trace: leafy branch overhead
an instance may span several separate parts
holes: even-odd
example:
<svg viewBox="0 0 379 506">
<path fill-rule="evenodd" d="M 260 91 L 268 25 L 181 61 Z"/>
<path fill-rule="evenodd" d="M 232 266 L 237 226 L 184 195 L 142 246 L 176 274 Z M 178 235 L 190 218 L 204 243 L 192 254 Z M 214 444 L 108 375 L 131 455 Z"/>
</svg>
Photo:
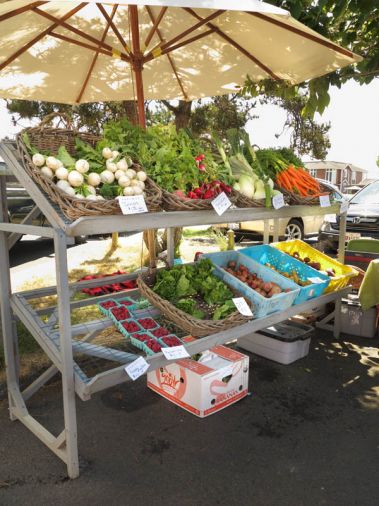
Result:
<svg viewBox="0 0 379 506">
<path fill-rule="evenodd" d="M 351 78 L 360 84 L 368 84 L 375 78 L 379 77 L 379 1 L 373 0 L 266 0 L 271 4 L 281 7 L 290 11 L 291 15 L 312 29 L 342 46 L 362 56 L 363 60 L 355 65 L 347 67 L 299 86 L 291 86 L 280 82 L 264 81 L 260 83 L 254 83 L 248 79 L 243 90 L 244 94 L 255 96 L 267 94 L 285 100 L 290 100 L 301 95 L 304 99 L 303 114 L 312 118 L 316 112 L 322 113 L 329 103 L 330 97 L 328 91 L 331 85 L 340 87 Z"/>
</svg>

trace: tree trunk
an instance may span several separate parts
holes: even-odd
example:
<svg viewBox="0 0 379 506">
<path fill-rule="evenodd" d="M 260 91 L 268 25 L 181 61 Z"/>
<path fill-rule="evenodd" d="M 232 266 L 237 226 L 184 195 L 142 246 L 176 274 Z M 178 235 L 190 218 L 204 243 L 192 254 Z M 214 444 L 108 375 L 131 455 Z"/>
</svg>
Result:
<svg viewBox="0 0 379 506">
<path fill-rule="evenodd" d="M 191 111 L 192 101 L 189 101 L 179 100 L 179 105 L 175 108 L 174 112 L 175 116 L 175 122 L 176 130 L 180 130 L 179 129 L 188 127 L 191 115 Z"/>
<path fill-rule="evenodd" d="M 133 125 L 137 125 L 138 123 L 138 112 L 137 105 L 136 101 L 132 100 L 127 100 L 122 102 L 123 107 L 125 115 Z"/>
</svg>

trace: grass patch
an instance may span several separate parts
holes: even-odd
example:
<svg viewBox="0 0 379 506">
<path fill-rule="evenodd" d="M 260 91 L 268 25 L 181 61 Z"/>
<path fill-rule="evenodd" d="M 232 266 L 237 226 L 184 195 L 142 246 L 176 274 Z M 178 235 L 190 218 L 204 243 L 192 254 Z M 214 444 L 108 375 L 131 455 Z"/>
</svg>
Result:
<svg viewBox="0 0 379 506">
<path fill-rule="evenodd" d="M 212 227 L 207 228 L 209 229 L 202 229 L 198 230 L 194 229 L 189 229 L 185 228 L 183 231 L 183 237 L 185 238 L 204 237 L 212 237 Z"/>
</svg>

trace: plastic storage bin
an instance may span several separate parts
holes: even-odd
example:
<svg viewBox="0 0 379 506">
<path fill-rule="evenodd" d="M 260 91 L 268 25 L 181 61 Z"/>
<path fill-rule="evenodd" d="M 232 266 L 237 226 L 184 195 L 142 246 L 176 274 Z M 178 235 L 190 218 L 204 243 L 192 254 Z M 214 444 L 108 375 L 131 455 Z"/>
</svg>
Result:
<svg viewBox="0 0 379 506">
<path fill-rule="evenodd" d="M 282 364 L 287 365 L 308 355 L 311 338 L 310 334 L 315 330 L 311 326 L 290 321 L 286 321 L 245 337 L 238 340 L 238 346 L 255 354 Z"/>
<path fill-rule="evenodd" d="M 299 279 L 304 281 L 310 278 L 318 278 L 323 281 L 319 283 L 315 283 L 305 286 L 300 285 L 300 291 L 293 304 L 298 304 L 319 296 L 323 294 L 330 282 L 330 277 L 317 271 L 306 264 L 296 259 L 269 245 L 263 245 L 261 246 L 253 246 L 239 250 L 239 253 L 243 254 L 264 265 L 269 264 L 279 271 L 291 273 L 295 271 Z"/>
<path fill-rule="evenodd" d="M 377 311 L 375 307 L 367 310 L 363 310 L 359 302 L 358 296 L 350 294 L 347 299 L 342 299 L 341 312 L 341 332 L 344 333 L 356 336 L 368 338 L 373 338 L 378 337 L 377 315 Z"/>
<path fill-rule="evenodd" d="M 327 293 L 339 290 L 348 285 L 350 278 L 351 278 L 359 274 L 354 269 L 348 266 L 344 265 L 321 252 L 313 248 L 301 240 L 294 240 L 285 242 L 273 243 L 272 246 L 292 256 L 297 251 L 302 258 L 308 256 L 313 261 L 321 263 L 321 270 L 324 271 L 331 268 L 335 269 L 336 276 L 331 279 L 329 284 L 324 293 Z"/>
<path fill-rule="evenodd" d="M 251 301 L 254 306 L 253 313 L 255 318 L 259 318 L 271 313 L 284 310 L 291 307 L 299 293 L 300 289 L 298 285 L 269 268 L 264 266 L 252 259 L 235 251 L 226 251 L 228 252 L 212 253 L 202 255 L 203 258 L 209 258 L 215 266 L 214 274 L 218 276 L 230 286 L 234 288 Z M 229 261 L 235 261 L 238 267 L 242 263 L 250 272 L 255 273 L 266 282 L 275 282 L 283 289 L 289 289 L 292 291 L 276 295 L 271 298 L 265 298 L 247 285 L 225 271 L 222 267 L 226 267 Z"/>
</svg>

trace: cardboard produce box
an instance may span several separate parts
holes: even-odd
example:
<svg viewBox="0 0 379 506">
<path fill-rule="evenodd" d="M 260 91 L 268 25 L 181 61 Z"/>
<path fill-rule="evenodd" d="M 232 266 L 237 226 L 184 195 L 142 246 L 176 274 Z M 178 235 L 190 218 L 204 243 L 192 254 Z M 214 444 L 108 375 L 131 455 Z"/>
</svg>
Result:
<svg viewBox="0 0 379 506">
<path fill-rule="evenodd" d="M 248 391 L 249 357 L 241 353 L 223 346 L 217 346 L 202 355 L 200 361 L 196 361 L 189 358 L 180 360 L 147 374 L 147 384 L 149 388 L 181 407 L 201 418 L 208 416 L 236 402 L 246 396 Z"/>
</svg>

